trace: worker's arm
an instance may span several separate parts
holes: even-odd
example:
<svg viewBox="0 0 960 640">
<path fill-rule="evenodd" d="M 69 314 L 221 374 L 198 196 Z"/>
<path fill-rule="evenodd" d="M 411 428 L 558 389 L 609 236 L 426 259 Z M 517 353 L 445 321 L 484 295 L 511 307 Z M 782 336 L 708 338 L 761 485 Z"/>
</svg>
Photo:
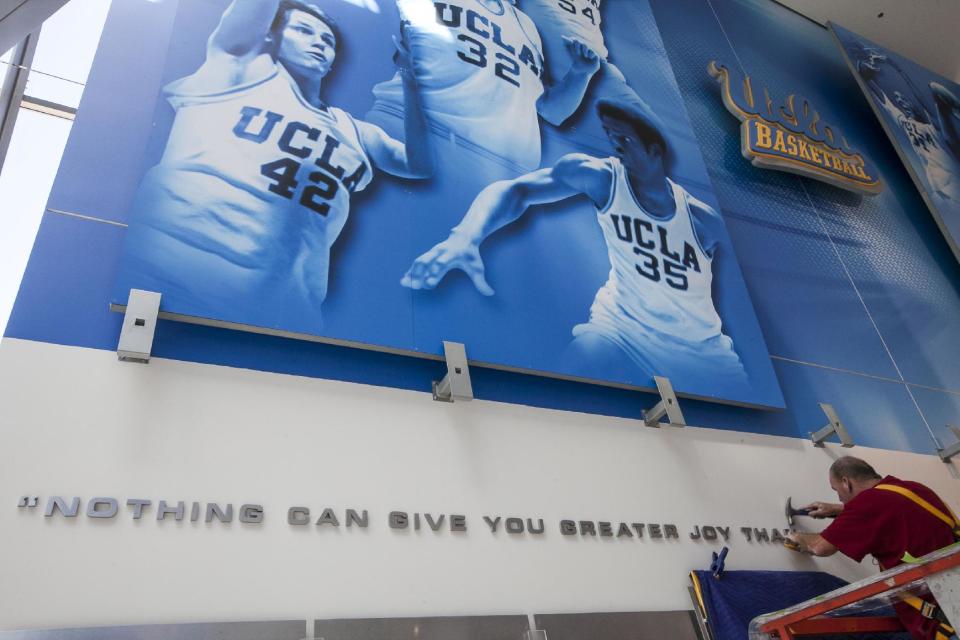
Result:
<svg viewBox="0 0 960 640">
<path fill-rule="evenodd" d="M 788 534 L 788 538 L 800 546 L 800 551 L 822 557 L 830 556 L 834 554 L 838 551 L 837 547 L 830 543 L 819 534 L 811 533 L 792 532 Z"/>
<path fill-rule="evenodd" d="M 843 510 L 843 504 L 837 503 L 830 503 L 817 501 L 804 506 L 803 509 L 809 510 L 808 516 L 815 518 L 833 518 L 839 515 Z"/>
</svg>

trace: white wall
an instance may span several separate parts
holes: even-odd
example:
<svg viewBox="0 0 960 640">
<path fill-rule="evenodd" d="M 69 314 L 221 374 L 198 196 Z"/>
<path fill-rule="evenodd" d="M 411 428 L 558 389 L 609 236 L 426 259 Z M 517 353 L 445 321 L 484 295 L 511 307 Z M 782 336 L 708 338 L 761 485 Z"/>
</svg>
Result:
<svg viewBox="0 0 960 640">
<path fill-rule="evenodd" d="M 830 497 L 825 474 L 839 447 L 817 450 L 805 441 L 699 428 L 654 430 L 634 421 L 480 401 L 453 405 L 432 402 L 428 394 L 156 359 L 148 366 L 118 363 L 114 353 L 7 339 L 0 346 L 0 629 L 250 619 L 689 609 L 686 572 L 707 566 L 714 546 L 686 538 L 695 523 L 733 527 L 728 569 L 823 569 L 851 579 L 877 570 L 838 558 L 818 562 L 775 546 L 746 543 L 738 526 L 783 527 L 783 502 Z M 44 518 L 40 509 L 17 509 L 17 499 L 24 494 L 75 496 L 263 503 L 267 513 L 263 525 L 156 522 L 153 510 L 136 522 L 125 507 L 111 520 Z M 858 448 L 851 451 L 875 464 L 880 471 L 928 483 L 955 506 L 960 506 L 960 484 L 935 457 Z M 681 541 L 565 538 L 558 533 L 561 518 L 671 523 L 681 527 Z M 368 530 L 290 526 L 285 509 L 302 503 L 318 514 L 323 507 L 368 509 L 371 521 Z M 386 514 L 393 509 L 467 515 L 468 533 L 396 532 L 387 528 Z M 548 531 L 538 538 L 488 533 L 482 515 L 543 517 Z"/>
</svg>

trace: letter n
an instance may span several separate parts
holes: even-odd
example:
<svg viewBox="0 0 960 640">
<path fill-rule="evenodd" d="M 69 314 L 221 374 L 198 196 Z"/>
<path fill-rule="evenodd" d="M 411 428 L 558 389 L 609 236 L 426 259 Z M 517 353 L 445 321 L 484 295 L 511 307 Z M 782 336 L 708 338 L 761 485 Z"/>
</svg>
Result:
<svg viewBox="0 0 960 640">
<path fill-rule="evenodd" d="M 49 497 L 44 513 L 45 517 L 52 517 L 55 511 L 59 510 L 64 517 L 76 517 L 79 511 L 80 501 L 80 497 L 74 497 L 71 501 L 69 507 L 63 498 L 58 496 Z"/>
</svg>

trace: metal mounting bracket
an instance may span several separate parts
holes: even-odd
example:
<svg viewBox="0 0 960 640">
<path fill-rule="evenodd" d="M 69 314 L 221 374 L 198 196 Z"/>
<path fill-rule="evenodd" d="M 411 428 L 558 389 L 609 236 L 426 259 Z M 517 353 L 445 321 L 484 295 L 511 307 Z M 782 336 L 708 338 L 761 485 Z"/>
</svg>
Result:
<svg viewBox="0 0 960 640">
<path fill-rule="evenodd" d="M 443 341 L 445 359 L 447 366 L 447 374 L 441 381 L 432 381 L 433 400 L 443 402 L 468 401 L 474 398 L 465 347 L 462 343 Z"/>
<path fill-rule="evenodd" d="M 819 403 L 819 405 L 828 418 L 829 422 L 826 426 L 815 432 L 810 432 L 811 440 L 814 446 L 819 447 L 824 447 L 824 441 L 834 433 L 839 437 L 842 447 L 847 448 L 853 447 L 854 443 L 834 409 L 832 405 L 824 403 Z"/>
<path fill-rule="evenodd" d="M 953 457 L 960 453 L 960 428 L 947 424 L 948 428 L 953 432 L 958 439 L 958 441 L 951 445 L 943 448 L 937 448 L 937 454 L 944 463 L 949 463 Z"/>
<path fill-rule="evenodd" d="M 159 310 L 161 297 L 160 293 L 135 289 L 131 289 L 128 299 L 117 349 L 118 359 L 127 362 L 148 363 L 150 359 Z"/>
<path fill-rule="evenodd" d="M 524 632 L 524 640 L 547 640 L 547 635 L 545 630 L 539 629 L 530 629 Z"/>
<path fill-rule="evenodd" d="M 643 412 L 642 416 L 645 426 L 656 428 L 666 426 L 685 427 L 686 423 L 677 398 L 669 378 L 653 376 L 661 399 L 659 403 L 650 409 Z M 665 415 L 669 421 L 659 422 Z"/>
</svg>

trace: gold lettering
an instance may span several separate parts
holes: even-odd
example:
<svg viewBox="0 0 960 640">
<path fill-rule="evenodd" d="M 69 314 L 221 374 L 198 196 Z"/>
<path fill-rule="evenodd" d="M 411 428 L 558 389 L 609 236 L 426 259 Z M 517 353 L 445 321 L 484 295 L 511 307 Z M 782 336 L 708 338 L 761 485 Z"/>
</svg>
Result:
<svg viewBox="0 0 960 640">
<path fill-rule="evenodd" d="M 831 155 L 830 158 L 832 165 L 833 169 L 838 171 L 842 169 L 841 168 L 840 159 L 835 155 Z"/>
<path fill-rule="evenodd" d="M 771 134 L 772 132 L 769 126 L 763 123 L 755 121 L 756 137 L 756 143 L 758 147 L 768 149 L 770 148 L 772 143 Z"/>
<path fill-rule="evenodd" d="M 808 146 L 806 142 L 801 138 L 798 142 L 799 142 L 799 153 L 800 157 L 807 160 L 812 160 L 808 152 Z"/>
<path fill-rule="evenodd" d="M 811 159 L 814 163 L 821 164 L 821 159 L 819 151 L 815 146 L 810 146 L 809 148 Z"/>
<path fill-rule="evenodd" d="M 793 156 L 798 156 L 797 140 L 793 134 L 788 135 L 786 140 L 787 144 L 788 153 Z"/>
<path fill-rule="evenodd" d="M 786 153 L 786 148 L 784 142 L 784 138 L 783 131 L 778 128 L 776 132 L 775 142 L 773 149 L 782 153 Z"/>
</svg>

